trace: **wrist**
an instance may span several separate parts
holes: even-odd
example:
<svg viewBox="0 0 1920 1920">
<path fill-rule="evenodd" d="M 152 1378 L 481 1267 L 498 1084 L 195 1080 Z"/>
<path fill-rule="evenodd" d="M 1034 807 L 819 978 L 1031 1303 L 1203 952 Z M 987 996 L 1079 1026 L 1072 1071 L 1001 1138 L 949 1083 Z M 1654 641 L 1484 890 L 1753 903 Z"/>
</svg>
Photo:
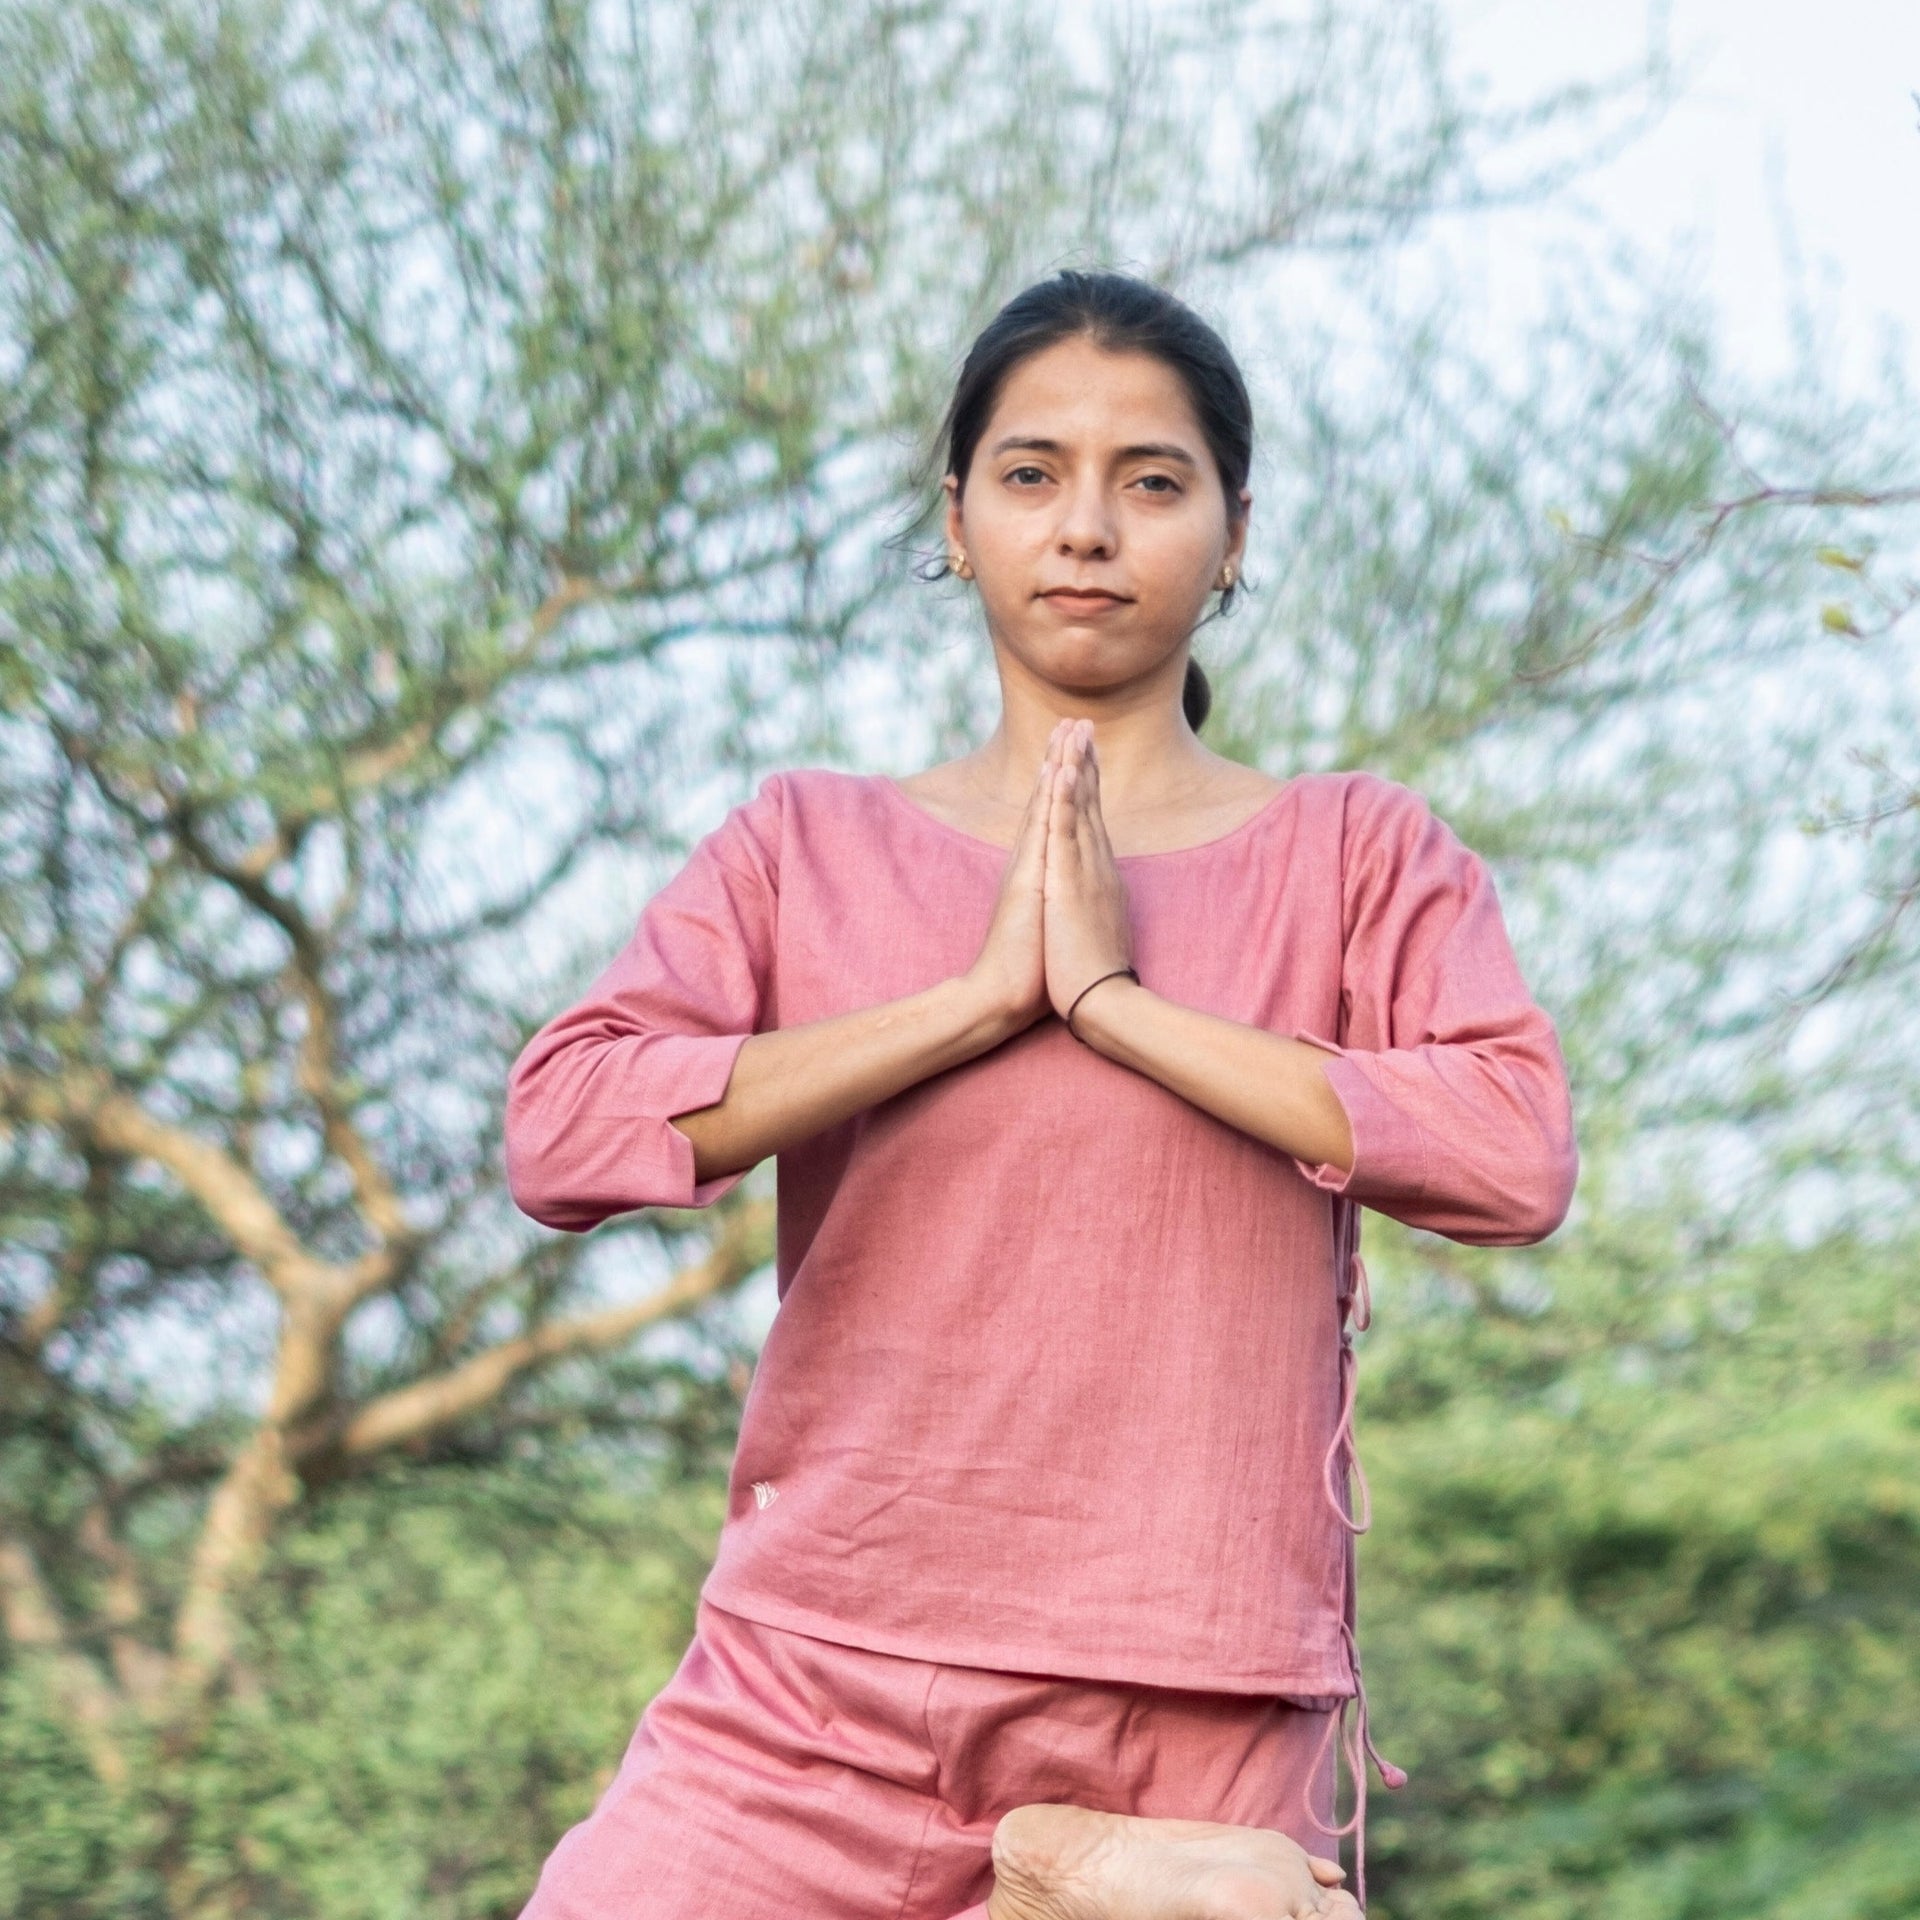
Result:
<svg viewBox="0 0 1920 1920">
<path fill-rule="evenodd" d="M 1139 997 L 1149 991 L 1127 972 L 1119 971 L 1097 979 L 1082 991 L 1070 1008 L 1069 1030 L 1077 1039 L 1099 1051 L 1107 1052 L 1115 1045 Z"/>
<path fill-rule="evenodd" d="M 989 1050 L 1032 1023 L 1036 1013 L 1015 1006 L 1000 987 L 969 972 L 952 977 L 933 989 L 953 1027 L 955 1043 L 964 1059 Z"/>
</svg>

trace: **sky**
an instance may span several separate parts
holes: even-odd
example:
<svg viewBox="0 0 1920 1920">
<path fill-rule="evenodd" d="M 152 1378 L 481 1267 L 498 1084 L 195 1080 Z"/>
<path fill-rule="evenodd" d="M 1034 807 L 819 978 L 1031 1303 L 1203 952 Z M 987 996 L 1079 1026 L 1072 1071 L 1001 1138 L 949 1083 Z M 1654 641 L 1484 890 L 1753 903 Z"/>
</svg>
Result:
<svg viewBox="0 0 1920 1920">
<path fill-rule="evenodd" d="M 1485 74 L 1493 98 L 1524 98 L 1560 82 L 1617 70 L 1645 46 L 1649 19 L 1663 20 L 1674 58 L 1693 72 L 1661 123 L 1546 209 L 1460 220 L 1447 240 L 1456 265 L 1465 262 L 1492 324 L 1518 320 L 1546 269 L 1548 250 L 1577 229 L 1576 211 L 1657 257 L 1680 252 L 1720 311 L 1719 339 L 1729 359 L 1760 378 L 1789 366 L 1795 290 L 1840 329 L 1838 352 L 1861 386 L 1873 380 L 1874 357 L 1888 328 L 1904 329 L 1901 358 L 1917 391 L 1920 384 L 1920 103 L 1920 0 L 1675 0 L 1651 13 L 1646 0 L 1444 0 L 1461 69 Z M 750 1334 L 762 1333 L 774 1306 L 770 1275 L 740 1298 L 740 1318 Z"/>
<path fill-rule="evenodd" d="M 1646 46 L 1650 20 L 1663 22 L 1674 62 L 1690 77 L 1662 122 L 1570 193 L 1600 222 L 1658 255 L 1681 248 L 1719 309 L 1728 357 L 1757 375 L 1791 366 L 1791 319 L 1797 296 L 1834 326 L 1832 364 L 1854 385 L 1869 384 L 1891 327 L 1902 332 L 1900 363 L 1920 383 L 1920 4 L 1918 0 L 1679 0 L 1652 9 L 1642 0 L 1446 0 L 1460 66 L 1485 74 L 1495 99 L 1521 97 L 1559 82 L 1616 70 Z M 1474 249 L 1494 306 L 1521 296 L 1531 249 L 1515 242 L 1526 215 L 1480 222 L 1461 243 Z M 1564 202 L 1551 218 L 1563 227 L 1569 211 Z"/>
<path fill-rule="evenodd" d="M 1491 101 L 1528 99 L 1559 84 L 1617 72 L 1644 53 L 1651 23 L 1663 21 L 1671 58 L 1681 70 L 1679 99 L 1623 152 L 1538 209 L 1466 215 L 1433 236 L 1454 281 L 1481 304 L 1488 326 L 1519 325 L 1552 275 L 1555 248 L 1596 249 L 1623 238 L 1652 259 L 1683 263 L 1682 279 L 1718 307 L 1717 343 L 1727 365 L 1760 381 L 1792 368 L 1796 306 L 1812 310 L 1827 372 L 1855 389 L 1875 385 L 1890 337 L 1914 390 L 1920 391 L 1920 72 L 1920 0 L 1676 0 L 1650 10 L 1645 0 L 1446 0 L 1459 74 L 1483 73 Z M 739 1321 L 751 1335 L 763 1335 L 777 1304 L 769 1275 L 737 1297 Z"/>
</svg>

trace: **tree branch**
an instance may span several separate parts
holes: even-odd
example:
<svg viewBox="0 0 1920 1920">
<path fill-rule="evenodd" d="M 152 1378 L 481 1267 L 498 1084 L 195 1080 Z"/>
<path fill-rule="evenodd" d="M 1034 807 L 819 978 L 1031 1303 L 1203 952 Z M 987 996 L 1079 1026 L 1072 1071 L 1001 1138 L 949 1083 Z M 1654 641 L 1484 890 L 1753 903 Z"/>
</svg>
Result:
<svg viewBox="0 0 1920 1920">
<path fill-rule="evenodd" d="M 156 1119 L 96 1069 L 74 1068 L 56 1081 L 37 1080 L 0 1069 L 0 1105 L 48 1126 L 81 1128 L 99 1147 L 131 1157 L 150 1159 L 167 1168 L 225 1232 L 238 1252 L 255 1264 L 283 1301 L 327 1302 L 336 1313 L 371 1289 L 392 1269 L 393 1251 L 385 1246 L 344 1265 L 319 1259 L 307 1252 L 251 1172 L 234 1157 L 183 1128 Z"/>
<path fill-rule="evenodd" d="M 30 1547 L 15 1535 L 0 1536 L 0 1621 L 15 1647 L 43 1658 L 49 1664 L 56 1690 L 98 1777 L 110 1787 L 124 1786 L 128 1771 L 125 1757 L 112 1732 L 120 1704 L 110 1686 L 94 1665 L 72 1648 L 58 1608 Z"/>
<path fill-rule="evenodd" d="M 335 1456 L 350 1462 L 429 1436 L 492 1403 L 519 1377 L 565 1356 L 610 1349 L 643 1329 L 738 1284 L 766 1260 L 771 1241 L 774 1209 L 769 1201 L 752 1201 L 731 1210 L 709 1255 L 642 1300 L 539 1327 L 496 1346 L 451 1369 L 382 1396 L 297 1443 L 302 1460 Z"/>
</svg>

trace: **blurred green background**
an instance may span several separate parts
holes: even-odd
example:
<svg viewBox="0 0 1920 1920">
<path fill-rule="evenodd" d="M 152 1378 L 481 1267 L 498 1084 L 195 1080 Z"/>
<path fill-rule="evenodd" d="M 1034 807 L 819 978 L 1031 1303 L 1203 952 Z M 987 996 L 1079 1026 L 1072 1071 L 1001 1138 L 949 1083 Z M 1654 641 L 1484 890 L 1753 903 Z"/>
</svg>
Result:
<svg viewBox="0 0 1920 1920">
<path fill-rule="evenodd" d="M 1498 107 L 1462 81 L 1442 9 L 1408 0 L 1072 9 L 832 1 L 45 5 L 0 13 L 0 1916 L 512 1917 L 559 1832 L 586 1812 L 687 1638 L 770 1289 L 770 1167 L 709 1213 L 627 1215 L 582 1238 L 536 1229 L 505 1196 L 498 1134 L 506 1068 L 524 1039 L 600 970 L 689 845 L 774 766 L 910 770 L 976 742 L 997 710 L 985 645 L 959 588 L 921 584 L 932 433 L 963 346 L 1002 298 L 1057 264 L 1115 264 L 1174 284 L 1228 331 L 1260 410 L 1251 603 L 1196 641 L 1217 689 L 1209 742 L 1272 771 L 1363 765 L 1412 783 L 1494 866 L 1516 949 L 1569 1054 L 1584 1157 L 1574 1213 L 1545 1246 L 1476 1250 L 1367 1220 L 1378 1312 L 1363 1342 L 1361 1443 L 1376 1497 L 1360 1596 L 1376 1736 L 1413 1781 L 1374 1800 L 1368 1882 L 1383 1920 L 1887 1920 L 1920 1912 L 1920 1059 L 1914 1007 L 1920 806 L 1913 661 L 1916 410 L 1897 357 L 1842 381 L 1816 328 L 1781 375 L 1736 365 L 1687 276 L 1571 245 L 1536 316 L 1495 337 L 1460 284 L 1403 265 L 1421 236 L 1520 205 L 1541 210 L 1658 121 L 1680 82 L 1656 38 L 1621 70 Z"/>
</svg>

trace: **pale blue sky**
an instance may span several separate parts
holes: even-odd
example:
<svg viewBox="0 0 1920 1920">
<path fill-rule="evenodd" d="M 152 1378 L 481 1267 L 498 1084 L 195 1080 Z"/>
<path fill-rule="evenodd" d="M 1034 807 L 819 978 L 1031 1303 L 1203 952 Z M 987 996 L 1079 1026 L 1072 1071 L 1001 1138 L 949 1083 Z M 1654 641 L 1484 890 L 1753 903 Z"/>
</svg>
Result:
<svg viewBox="0 0 1920 1920">
<path fill-rule="evenodd" d="M 1809 302 L 1840 317 L 1842 365 L 1863 384 L 1869 379 L 1889 318 L 1907 331 L 1903 364 L 1920 378 L 1920 104 L 1920 0 L 1676 0 L 1660 9 L 1675 56 L 1695 76 L 1661 125 L 1575 191 L 1602 220 L 1660 253 L 1669 239 L 1689 246 L 1721 314 L 1728 357 L 1754 372 L 1779 371 L 1788 361 L 1792 279 L 1780 211 L 1791 221 Z M 1615 69 L 1646 44 L 1647 0 L 1449 0 L 1461 65 L 1486 73 L 1497 97 L 1524 95 L 1554 82 Z M 1498 219 L 1467 242 L 1488 271 L 1490 298 L 1520 297 L 1530 250 Z"/>
</svg>

